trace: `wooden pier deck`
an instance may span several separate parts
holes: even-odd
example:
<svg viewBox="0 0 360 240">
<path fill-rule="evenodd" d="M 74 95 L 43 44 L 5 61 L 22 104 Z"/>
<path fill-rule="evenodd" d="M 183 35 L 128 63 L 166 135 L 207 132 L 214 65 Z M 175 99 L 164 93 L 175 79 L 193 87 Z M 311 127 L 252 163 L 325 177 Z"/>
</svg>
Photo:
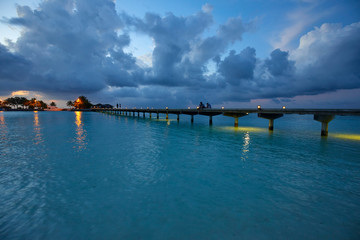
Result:
<svg viewBox="0 0 360 240">
<path fill-rule="evenodd" d="M 235 108 L 231 109 L 217 108 L 213 109 L 203 108 L 205 109 L 171 109 L 167 108 L 163 109 L 152 109 L 148 108 L 144 109 L 133 108 L 131 109 L 123 108 L 101 109 L 91 109 L 94 111 L 108 113 L 118 115 L 131 115 L 140 117 L 141 113 L 145 119 L 145 114 L 148 114 L 151 119 L 153 114 L 156 114 L 157 119 L 159 119 L 159 114 L 165 114 L 167 120 L 169 114 L 176 114 L 178 122 L 181 114 L 190 115 L 192 124 L 194 121 L 194 115 L 203 115 L 209 117 L 209 125 L 213 124 L 212 120 L 213 116 L 222 115 L 234 118 L 234 126 L 238 128 L 238 118 L 251 114 L 258 114 L 258 117 L 268 119 L 269 121 L 269 131 L 274 131 L 274 120 L 281 117 L 285 114 L 313 115 L 315 120 L 322 123 L 321 130 L 321 136 L 328 136 L 328 125 L 331 120 L 333 120 L 336 115 L 343 116 L 360 116 L 360 109 L 285 109 L 287 108 L 279 109 L 264 109 L 259 106 L 257 109 L 239 109 Z"/>
</svg>

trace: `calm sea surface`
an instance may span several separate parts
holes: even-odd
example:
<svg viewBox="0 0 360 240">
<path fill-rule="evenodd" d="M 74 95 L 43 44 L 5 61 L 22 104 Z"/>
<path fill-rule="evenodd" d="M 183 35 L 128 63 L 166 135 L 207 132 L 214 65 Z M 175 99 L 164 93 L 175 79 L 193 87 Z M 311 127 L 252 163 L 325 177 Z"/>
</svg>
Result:
<svg viewBox="0 0 360 240">
<path fill-rule="evenodd" d="M 268 121 L 251 115 L 239 119 L 239 128 L 233 128 L 233 118 L 214 117 L 214 126 L 208 127 L 208 117 L 195 116 L 195 123 L 191 126 L 189 117 L 181 115 L 179 124 L 176 120 L 155 119 L 119 116 L 87 112 L 0 112 L 0 239 L 239 239 L 360 239 L 360 117 L 336 117 L 329 125 L 329 138 L 320 138 L 320 123 L 313 120 L 311 115 L 287 115 L 275 121 L 275 130 L 271 135 L 267 129 Z"/>
</svg>

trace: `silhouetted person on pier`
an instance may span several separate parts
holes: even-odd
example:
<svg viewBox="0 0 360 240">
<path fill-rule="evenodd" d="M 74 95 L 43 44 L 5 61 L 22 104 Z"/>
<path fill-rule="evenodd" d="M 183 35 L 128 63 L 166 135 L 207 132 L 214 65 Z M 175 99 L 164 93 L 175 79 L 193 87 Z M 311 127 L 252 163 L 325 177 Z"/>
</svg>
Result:
<svg viewBox="0 0 360 240">
<path fill-rule="evenodd" d="M 200 109 L 206 108 L 205 107 L 205 105 L 201 102 L 200 101 L 199 108 Z"/>
<path fill-rule="evenodd" d="M 206 108 L 210 108 L 211 110 L 211 104 L 210 103 L 206 103 Z"/>
</svg>

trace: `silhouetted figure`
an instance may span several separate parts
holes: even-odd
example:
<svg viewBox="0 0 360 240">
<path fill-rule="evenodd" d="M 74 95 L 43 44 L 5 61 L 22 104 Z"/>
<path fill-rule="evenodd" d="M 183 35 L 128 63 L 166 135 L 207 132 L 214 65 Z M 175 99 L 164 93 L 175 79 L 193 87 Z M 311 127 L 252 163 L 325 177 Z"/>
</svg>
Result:
<svg viewBox="0 0 360 240">
<path fill-rule="evenodd" d="M 210 103 L 206 103 L 206 108 L 210 108 L 211 110 L 211 104 Z"/>
<path fill-rule="evenodd" d="M 200 109 L 206 108 L 205 107 L 205 105 L 201 102 L 200 101 L 199 108 Z"/>
</svg>

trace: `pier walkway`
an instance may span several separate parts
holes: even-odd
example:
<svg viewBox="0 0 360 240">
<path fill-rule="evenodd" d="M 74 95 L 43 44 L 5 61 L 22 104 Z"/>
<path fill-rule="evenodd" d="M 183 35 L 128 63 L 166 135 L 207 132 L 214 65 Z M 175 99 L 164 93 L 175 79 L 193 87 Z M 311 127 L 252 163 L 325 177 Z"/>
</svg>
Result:
<svg viewBox="0 0 360 240">
<path fill-rule="evenodd" d="M 287 108 L 279 109 L 262 109 L 259 105 L 257 109 L 206 109 L 208 108 L 201 109 L 171 109 L 167 108 L 163 109 L 140 109 L 134 108 L 130 109 L 124 108 L 100 109 L 93 109 L 93 111 L 108 113 L 116 115 L 131 115 L 139 117 L 141 113 L 145 119 L 147 113 L 150 119 L 152 118 L 152 114 L 156 114 L 156 118 L 159 119 L 159 114 L 165 114 L 167 120 L 169 114 L 173 114 L 177 115 L 177 119 L 179 122 L 181 114 L 190 115 L 191 117 L 191 123 L 194 123 L 194 115 L 204 115 L 209 117 L 209 125 L 213 124 L 212 116 L 222 115 L 234 118 L 234 126 L 238 128 L 238 119 L 249 114 L 258 114 L 258 117 L 270 120 L 269 121 L 269 131 L 274 131 L 274 120 L 284 116 L 284 114 L 296 114 L 303 115 L 308 114 L 314 116 L 314 120 L 321 122 L 321 136 L 328 136 L 328 125 L 331 120 L 333 120 L 336 115 L 345 116 L 360 116 L 360 109 L 285 109 Z"/>
</svg>

